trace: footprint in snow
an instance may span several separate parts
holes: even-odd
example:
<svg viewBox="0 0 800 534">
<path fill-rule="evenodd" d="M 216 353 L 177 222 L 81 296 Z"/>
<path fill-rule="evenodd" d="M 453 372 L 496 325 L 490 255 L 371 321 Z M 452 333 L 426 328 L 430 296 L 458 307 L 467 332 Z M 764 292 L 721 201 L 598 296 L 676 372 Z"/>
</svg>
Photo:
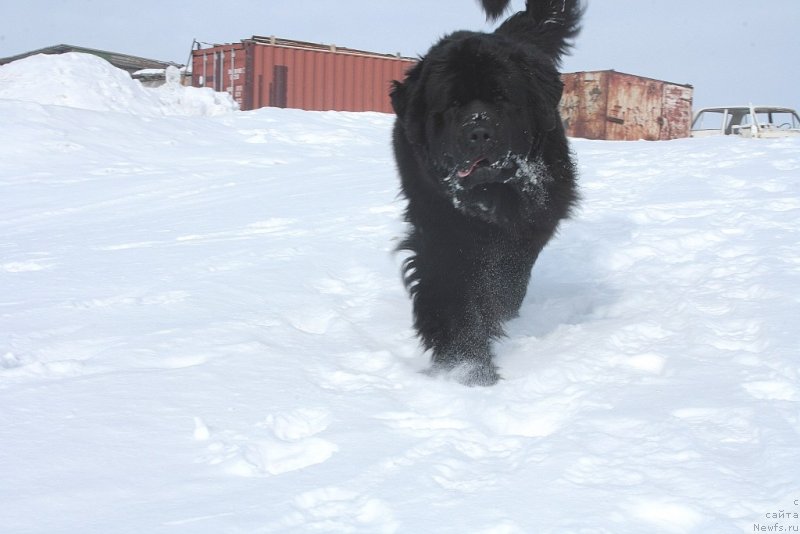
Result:
<svg viewBox="0 0 800 534">
<path fill-rule="evenodd" d="M 286 317 L 290 324 L 297 330 L 304 333 L 314 335 L 325 335 L 338 320 L 345 319 L 352 322 L 367 319 L 372 316 L 371 310 L 373 301 L 381 286 L 372 272 L 365 269 L 354 268 L 346 271 L 340 276 L 331 276 L 318 280 L 314 286 L 321 298 L 319 304 L 302 309 L 289 312 Z"/>
<path fill-rule="evenodd" d="M 375 417 L 393 432 L 410 435 L 416 438 L 412 446 L 406 450 L 385 460 L 372 475 L 378 478 L 383 478 L 394 473 L 407 470 L 409 466 L 424 466 L 424 470 L 430 473 L 431 480 L 452 495 L 470 494 L 496 489 L 502 489 L 504 472 L 514 470 L 525 447 L 526 440 L 516 436 L 501 435 L 490 431 L 468 419 L 445 414 L 431 416 L 415 412 L 386 412 Z"/>
<path fill-rule="evenodd" d="M 337 444 L 317 436 L 327 428 L 329 421 L 329 414 L 325 409 L 301 408 L 287 412 L 269 415 L 250 432 L 246 434 L 230 431 L 216 432 L 201 419 L 195 418 L 194 438 L 199 441 L 209 442 L 206 454 L 201 457 L 201 461 L 213 465 L 221 465 L 228 473 L 245 477 L 253 477 L 278 475 L 307 468 L 327 461 L 338 449 Z"/>
<path fill-rule="evenodd" d="M 393 376 L 399 366 L 398 359 L 392 352 L 383 350 L 375 351 L 358 351 L 336 355 L 331 361 L 331 367 L 316 369 L 312 371 L 318 385 L 323 389 L 341 392 L 351 392 L 367 390 L 384 390 L 401 389 L 404 384 Z"/>
<path fill-rule="evenodd" d="M 678 499 L 671 500 L 659 498 L 634 498 L 624 505 L 626 511 L 645 523 L 651 525 L 654 530 L 660 532 L 698 532 L 703 524 L 707 524 L 708 519 L 705 512 L 696 505 L 690 502 L 683 502 Z"/>
<path fill-rule="evenodd" d="M 283 530 L 300 531 L 349 532 L 355 531 L 387 534 L 397 532 L 399 527 L 392 510 L 387 503 L 375 497 L 337 487 L 327 487 L 305 492 L 294 498 L 292 503 L 294 510 L 282 519 L 276 526 Z"/>
<path fill-rule="evenodd" d="M 22 261 L 18 262 L 11 262 L 0 264 L 0 271 L 4 271 L 10 273 L 20 273 L 35 272 L 45 270 L 51 267 L 51 265 L 35 261 Z"/>
<path fill-rule="evenodd" d="M 150 294 L 142 294 L 126 293 L 120 294 L 73 301 L 68 304 L 69 307 L 76 309 L 108 309 L 130 307 L 163 307 L 180 304 L 190 299 L 192 295 L 186 291 L 176 290 Z"/>
<path fill-rule="evenodd" d="M 757 444 L 761 438 L 756 420 L 758 414 L 751 408 L 722 408 L 700 407 L 688 407 L 673 411 L 672 415 L 680 421 L 696 439 L 697 443 L 709 448 L 715 448 L 725 444 Z"/>
<path fill-rule="evenodd" d="M 756 381 L 742 384 L 746 391 L 753 397 L 757 399 L 763 400 L 800 401 L 800 390 L 793 384 L 789 382 L 781 380 L 769 380 L 767 381 Z"/>
</svg>

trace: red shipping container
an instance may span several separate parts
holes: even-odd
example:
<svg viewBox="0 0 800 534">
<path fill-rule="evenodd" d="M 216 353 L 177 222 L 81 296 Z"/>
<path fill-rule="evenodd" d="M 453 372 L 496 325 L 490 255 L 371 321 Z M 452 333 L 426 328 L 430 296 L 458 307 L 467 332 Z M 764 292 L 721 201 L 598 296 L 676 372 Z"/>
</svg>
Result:
<svg viewBox="0 0 800 534">
<path fill-rule="evenodd" d="M 267 106 L 295 108 L 309 110 L 364 111 L 392 112 L 389 96 L 391 80 L 403 80 L 406 70 L 417 61 L 400 55 L 379 54 L 346 48 L 267 37 L 255 36 L 240 43 L 220 45 L 193 51 L 192 66 L 193 85 L 197 87 L 210 87 L 216 90 L 229 92 L 244 111 Z"/>
<path fill-rule="evenodd" d="M 391 80 L 403 80 L 407 71 L 417 60 L 399 55 L 380 54 L 347 48 L 268 37 L 255 36 L 239 43 L 219 45 L 193 51 L 192 65 L 193 85 L 230 93 L 244 111 L 268 106 L 315 110 L 392 112 L 389 96 Z M 607 70 L 563 74 L 564 90 L 560 110 L 568 136 L 592 139 L 625 140 L 662 140 L 689 137 L 691 125 L 693 87 Z"/>
</svg>

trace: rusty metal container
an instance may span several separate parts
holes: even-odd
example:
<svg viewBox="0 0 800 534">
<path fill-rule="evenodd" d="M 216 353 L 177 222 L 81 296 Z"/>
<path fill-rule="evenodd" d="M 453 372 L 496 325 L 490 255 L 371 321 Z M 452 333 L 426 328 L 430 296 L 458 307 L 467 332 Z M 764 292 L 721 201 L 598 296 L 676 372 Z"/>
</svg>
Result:
<svg viewBox="0 0 800 534">
<path fill-rule="evenodd" d="M 378 54 L 354 49 L 267 37 L 254 36 L 239 43 L 220 45 L 193 51 L 192 66 L 192 82 L 195 87 L 211 87 L 218 91 L 228 91 L 244 111 L 267 106 L 295 108 L 309 110 L 365 111 L 392 112 L 389 96 L 390 81 L 404 78 L 405 72 L 416 60 L 398 55 Z"/>
<path fill-rule="evenodd" d="M 619 140 L 665 140 L 689 137 L 691 126 L 691 112 L 693 89 L 691 85 L 677 84 L 608 70 L 562 74 L 564 89 L 560 109 L 568 136 L 592 139 Z"/>
</svg>

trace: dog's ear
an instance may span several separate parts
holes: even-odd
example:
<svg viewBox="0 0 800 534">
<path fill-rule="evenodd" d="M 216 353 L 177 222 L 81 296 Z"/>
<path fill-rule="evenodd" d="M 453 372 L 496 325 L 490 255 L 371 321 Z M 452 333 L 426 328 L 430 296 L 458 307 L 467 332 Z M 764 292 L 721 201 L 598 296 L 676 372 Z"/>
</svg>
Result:
<svg viewBox="0 0 800 534">
<path fill-rule="evenodd" d="M 402 119 L 404 117 L 407 105 L 407 87 L 405 83 L 394 80 L 391 83 L 390 96 L 392 107 L 397 117 Z"/>
<path fill-rule="evenodd" d="M 398 118 L 403 119 L 408 109 L 409 101 L 412 97 L 413 88 L 420 77 L 423 66 L 424 58 L 421 58 L 417 63 L 407 70 L 405 78 L 402 82 L 395 80 L 391 81 L 390 98 L 393 109 Z"/>
</svg>

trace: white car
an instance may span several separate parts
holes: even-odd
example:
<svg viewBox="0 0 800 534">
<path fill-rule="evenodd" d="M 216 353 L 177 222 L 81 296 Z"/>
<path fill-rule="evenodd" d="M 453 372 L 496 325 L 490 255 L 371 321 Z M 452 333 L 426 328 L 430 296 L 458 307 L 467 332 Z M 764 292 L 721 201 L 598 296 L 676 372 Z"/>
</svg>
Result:
<svg viewBox="0 0 800 534">
<path fill-rule="evenodd" d="M 739 106 L 708 108 L 701 109 L 695 114 L 691 131 L 691 137 L 702 137 L 718 135 L 739 135 L 743 137 L 772 138 L 777 137 L 800 136 L 800 118 L 795 110 L 790 108 L 770 106 L 750 106 Z"/>
</svg>

